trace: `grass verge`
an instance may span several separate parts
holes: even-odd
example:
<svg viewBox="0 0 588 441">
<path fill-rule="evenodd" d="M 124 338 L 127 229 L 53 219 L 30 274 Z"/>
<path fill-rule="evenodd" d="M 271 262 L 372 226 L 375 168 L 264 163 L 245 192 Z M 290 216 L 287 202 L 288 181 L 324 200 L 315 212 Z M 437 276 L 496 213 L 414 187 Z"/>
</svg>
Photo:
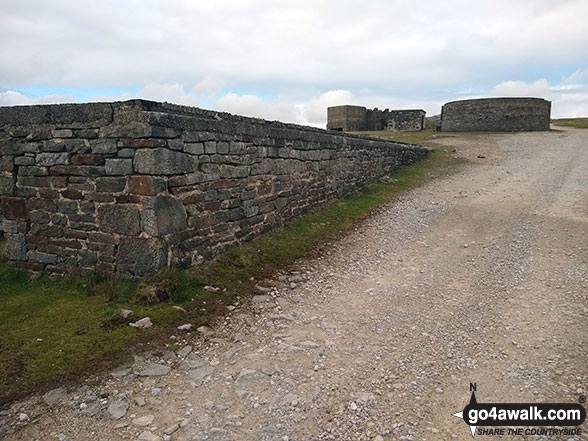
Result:
<svg viewBox="0 0 588 441">
<path fill-rule="evenodd" d="M 583 118 L 572 118 L 552 119 L 551 122 L 553 125 L 569 127 L 576 128 L 584 129 L 588 129 L 588 117 Z"/>
<path fill-rule="evenodd" d="M 401 192 L 419 185 L 431 178 L 451 172 L 460 162 L 445 150 L 440 149 L 431 153 L 424 161 L 398 170 L 392 182 L 375 184 L 351 196 L 333 201 L 312 213 L 274 232 L 262 235 L 247 243 L 229 250 L 198 267 L 185 271 L 167 269 L 140 283 L 75 277 L 54 278 L 44 275 L 34 277 L 8 267 L 5 261 L 0 261 L 0 405 L 31 392 L 45 389 L 87 373 L 108 369 L 131 351 L 124 350 L 133 346 L 133 353 L 158 340 L 170 343 L 169 337 L 177 325 L 189 322 L 196 326 L 206 323 L 227 310 L 225 306 L 253 292 L 255 281 L 269 276 L 300 258 L 320 254 L 321 246 L 339 236 L 384 203 L 391 201 Z M 154 324 L 152 328 L 139 330 L 130 327 L 120 314 L 120 308 L 132 310 L 134 319 L 150 316 Z M 154 288 L 167 293 L 170 299 L 165 303 L 146 304 L 142 292 Z M 221 289 L 213 294 L 203 288 L 208 285 Z M 173 307 L 182 306 L 185 312 Z"/>
</svg>

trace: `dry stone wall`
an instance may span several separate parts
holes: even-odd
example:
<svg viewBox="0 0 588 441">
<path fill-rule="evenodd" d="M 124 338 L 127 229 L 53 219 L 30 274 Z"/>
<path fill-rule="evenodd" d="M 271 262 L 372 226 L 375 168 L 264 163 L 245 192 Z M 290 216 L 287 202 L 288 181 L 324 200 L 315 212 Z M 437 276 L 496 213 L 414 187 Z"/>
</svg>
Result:
<svg viewBox="0 0 588 441">
<path fill-rule="evenodd" d="M 547 131 L 550 127 L 550 118 L 551 102 L 540 98 L 530 98 L 508 97 L 506 98 L 487 98 L 457 101 L 447 103 L 442 107 L 441 126 L 441 131 Z"/>
<path fill-rule="evenodd" d="M 12 265 L 31 270 L 62 274 L 95 272 L 133 278 L 153 273 L 162 267 L 192 265 L 307 212 L 333 198 L 346 195 L 405 165 L 422 159 L 428 152 L 422 147 L 359 137 L 307 127 L 242 117 L 181 106 L 135 100 L 124 102 L 17 107 L 0 108 L 0 227 L 6 241 L 5 254 Z"/>
</svg>

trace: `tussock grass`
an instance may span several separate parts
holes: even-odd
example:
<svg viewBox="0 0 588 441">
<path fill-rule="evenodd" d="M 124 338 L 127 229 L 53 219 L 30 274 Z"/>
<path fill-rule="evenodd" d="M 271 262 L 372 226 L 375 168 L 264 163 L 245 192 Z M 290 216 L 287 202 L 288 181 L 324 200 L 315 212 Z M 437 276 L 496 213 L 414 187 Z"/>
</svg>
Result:
<svg viewBox="0 0 588 441">
<path fill-rule="evenodd" d="M 448 172 L 459 164 L 446 150 L 436 150 L 419 163 L 399 169 L 391 183 L 377 183 L 351 196 L 331 202 L 316 211 L 273 232 L 258 237 L 238 247 L 233 248 L 198 267 L 185 271 L 166 269 L 140 283 L 87 277 L 54 278 L 44 275 L 34 277 L 8 267 L 4 260 L 0 260 L 0 404 L 8 402 L 19 396 L 74 379 L 79 375 L 109 368 L 118 361 L 152 342 L 163 341 L 169 343 L 169 337 L 177 325 L 189 322 L 196 326 L 206 323 L 227 310 L 225 306 L 239 298 L 243 301 L 253 290 L 254 283 L 301 258 L 320 253 L 322 246 L 338 237 L 381 205 L 392 200 L 401 192 L 419 185 L 428 179 Z M 132 320 L 149 316 L 155 324 L 152 328 L 140 330 L 128 326 L 128 320 L 120 318 L 120 307 L 134 311 Z M 142 300 L 141 291 L 153 287 L 164 290 L 170 295 L 167 302 L 151 304 Z M 210 292 L 203 289 L 207 284 L 219 288 L 219 292 Z M 181 306 L 186 312 L 172 307 Z"/>
<path fill-rule="evenodd" d="M 584 129 L 588 129 L 588 116 L 583 118 L 572 118 L 552 119 L 551 122 L 553 125 L 569 127 L 576 128 Z"/>
</svg>

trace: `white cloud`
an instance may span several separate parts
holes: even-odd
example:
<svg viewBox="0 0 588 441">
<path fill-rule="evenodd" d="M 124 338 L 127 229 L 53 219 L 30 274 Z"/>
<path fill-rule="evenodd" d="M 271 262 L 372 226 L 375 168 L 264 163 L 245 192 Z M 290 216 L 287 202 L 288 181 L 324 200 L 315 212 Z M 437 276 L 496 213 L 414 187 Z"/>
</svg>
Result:
<svg viewBox="0 0 588 441">
<path fill-rule="evenodd" d="M 30 98 L 17 91 L 12 90 L 8 90 L 0 93 L 0 106 L 32 105 L 35 104 L 52 104 L 76 102 L 76 100 L 73 96 L 52 94 L 37 98 Z"/>
<path fill-rule="evenodd" d="M 22 0 L 18 2 L 5 2 L 0 19 L 0 85 L 46 84 L 71 87 L 135 86 L 144 84 L 174 82 L 187 86 L 208 87 L 219 78 L 227 85 L 305 85 L 323 90 L 377 87 L 385 94 L 405 94 L 429 88 L 456 87 L 465 82 L 495 81 L 511 71 L 533 65 L 573 64 L 585 59 L 588 31 L 583 19 L 588 15 L 588 2 L 575 0 L 494 0 L 472 2 L 464 0 L 407 2 L 382 0 L 361 4 L 348 1 L 248 1 L 220 0 L 208 3 L 185 0 L 122 2 L 118 1 L 86 2 Z"/>
<path fill-rule="evenodd" d="M 121 96 L 121 100 L 127 100 L 137 98 L 161 102 L 165 101 L 179 104 L 197 106 L 198 104 L 198 99 L 196 95 L 185 91 L 183 86 L 176 82 L 172 82 L 170 83 L 150 83 L 145 86 L 137 93 L 125 93 Z"/>
<path fill-rule="evenodd" d="M 246 116 L 262 118 L 272 120 L 278 120 L 286 122 L 295 122 L 300 123 L 296 104 L 290 101 L 286 98 L 279 98 L 271 100 L 266 100 L 254 95 L 238 95 L 234 93 L 227 93 L 216 100 L 213 105 L 214 109 L 242 115 Z"/>
<path fill-rule="evenodd" d="M 538 97 L 547 99 L 551 99 L 552 95 L 552 90 L 546 79 L 539 79 L 532 83 L 528 83 L 521 81 L 506 81 L 499 84 L 492 90 L 491 94 L 492 96 L 515 97 Z"/>
<path fill-rule="evenodd" d="M 551 114 L 553 118 L 562 118 L 569 117 L 588 116 L 588 78 L 584 78 L 582 74 L 588 70 L 579 71 L 567 78 L 564 78 L 560 84 L 551 85 L 544 79 L 539 79 L 532 83 L 528 83 L 521 81 L 506 81 L 499 84 L 494 88 L 491 94 L 493 96 L 526 96 L 544 98 L 552 102 Z M 584 80 L 585 84 L 577 84 L 576 82 Z M 571 84 L 566 84 L 570 82 L 570 78 L 572 78 Z"/>
</svg>

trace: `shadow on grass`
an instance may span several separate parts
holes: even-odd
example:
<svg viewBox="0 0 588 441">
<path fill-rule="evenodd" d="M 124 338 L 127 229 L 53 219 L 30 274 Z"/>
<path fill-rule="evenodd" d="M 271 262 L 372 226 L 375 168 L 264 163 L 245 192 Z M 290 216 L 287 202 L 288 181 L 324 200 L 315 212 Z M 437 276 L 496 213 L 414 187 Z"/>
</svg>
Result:
<svg viewBox="0 0 588 441">
<path fill-rule="evenodd" d="M 185 271 L 166 269 L 140 282 L 73 277 L 56 278 L 45 275 L 34 277 L 8 267 L 4 261 L 0 261 L 0 405 L 24 395 L 75 379 L 81 375 L 107 369 L 145 347 L 148 343 L 167 342 L 178 324 L 191 323 L 196 327 L 209 322 L 220 314 L 227 312 L 226 307 L 239 296 L 243 299 L 253 291 L 256 281 L 272 275 L 279 269 L 291 264 L 297 259 L 319 254 L 323 245 L 335 239 L 384 203 L 392 201 L 401 192 L 419 185 L 431 178 L 450 172 L 460 163 L 444 150 L 437 150 L 419 163 L 399 169 L 388 183 L 377 183 L 348 197 L 332 201 L 323 207 L 273 232 L 259 236 L 249 242 L 234 248 L 199 266 Z M 128 322 L 147 316 L 153 320 L 154 327 L 139 330 L 128 326 Z M 145 293 L 146 289 L 165 294 L 165 301 L 153 303 Z M 132 310 L 133 316 L 125 320 L 120 314 L 121 308 Z M 219 292 L 209 292 L 203 288 L 207 285 L 219 288 Z"/>
</svg>

